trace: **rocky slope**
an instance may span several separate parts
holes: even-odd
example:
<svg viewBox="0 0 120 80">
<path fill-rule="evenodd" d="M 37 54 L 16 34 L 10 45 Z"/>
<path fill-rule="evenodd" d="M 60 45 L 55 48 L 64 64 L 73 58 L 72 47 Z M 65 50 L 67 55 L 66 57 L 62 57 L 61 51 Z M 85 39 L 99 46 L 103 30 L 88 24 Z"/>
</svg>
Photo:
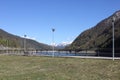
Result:
<svg viewBox="0 0 120 80">
<path fill-rule="evenodd" d="M 73 42 L 70 46 L 65 49 L 68 49 L 80 50 L 83 49 L 95 50 L 106 51 L 112 51 L 112 19 L 114 16 L 115 20 L 115 50 L 119 52 L 120 52 L 119 50 L 120 48 L 120 11 L 115 12 L 114 14 L 107 18 L 103 20 L 94 27 L 92 27 L 92 28 L 85 31 L 80 34 Z"/>
</svg>

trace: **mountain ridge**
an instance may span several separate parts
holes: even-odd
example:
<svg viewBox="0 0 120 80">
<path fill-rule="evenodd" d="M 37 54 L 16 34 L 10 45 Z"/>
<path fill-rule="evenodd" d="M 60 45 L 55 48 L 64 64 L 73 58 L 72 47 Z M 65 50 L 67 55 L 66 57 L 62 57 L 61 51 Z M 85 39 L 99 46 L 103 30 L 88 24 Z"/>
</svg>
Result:
<svg viewBox="0 0 120 80">
<path fill-rule="evenodd" d="M 110 52 L 112 49 L 111 50 L 112 46 L 112 18 L 115 17 L 115 48 L 120 48 L 120 43 L 118 42 L 120 39 L 120 10 L 118 11 L 117 11 L 112 15 L 110 17 L 106 18 L 98 23 L 98 24 L 93 27 L 82 32 L 73 42 L 70 46 L 66 47 L 66 49 L 78 50 L 85 49 L 89 49 L 89 50 L 94 48 L 94 50 L 102 49 L 101 51 L 106 48 L 110 48 L 111 49 Z"/>
<path fill-rule="evenodd" d="M 16 48 L 23 48 L 24 46 L 24 40 L 26 40 L 26 47 L 30 49 L 30 48 L 35 49 L 40 49 L 38 50 L 42 49 L 40 50 L 48 49 L 52 49 L 52 47 L 46 44 L 40 43 L 34 40 L 20 37 L 16 35 L 14 35 L 5 31 L 2 29 L 0 29 L 0 45 L 5 47 L 9 47 L 13 48 L 11 47 Z"/>
</svg>

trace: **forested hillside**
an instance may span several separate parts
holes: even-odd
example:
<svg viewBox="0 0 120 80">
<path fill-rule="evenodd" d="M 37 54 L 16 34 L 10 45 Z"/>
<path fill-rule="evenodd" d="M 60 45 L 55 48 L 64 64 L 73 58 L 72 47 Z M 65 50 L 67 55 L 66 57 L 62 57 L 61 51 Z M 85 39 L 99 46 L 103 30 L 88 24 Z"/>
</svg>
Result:
<svg viewBox="0 0 120 80">
<path fill-rule="evenodd" d="M 113 39 L 112 32 L 112 28 L 113 30 L 112 25 L 112 19 L 114 16 L 115 20 L 115 25 L 114 23 L 115 27 L 115 48 L 116 52 L 120 52 L 119 49 L 120 51 L 120 11 L 115 12 L 112 16 L 111 16 L 103 20 L 95 26 L 81 33 L 73 42 L 70 46 L 65 49 L 79 50 L 84 49 L 93 50 L 106 51 L 110 51 L 111 53 L 112 49 L 112 37 Z"/>
<path fill-rule="evenodd" d="M 29 48 L 36 49 L 42 49 L 40 50 L 48 49 L 52 49 L 51 46 L 41 43 L 38 42 L 34 40 L 28 39 L 23 38 L 9 33 L 1 29 L 0 30 L 0 46 L 3 47 L 17 48 L 23 48 L 24 46 L 24 40 L 26 44 L 26 48 L 31 49 Z"/>
</svg>

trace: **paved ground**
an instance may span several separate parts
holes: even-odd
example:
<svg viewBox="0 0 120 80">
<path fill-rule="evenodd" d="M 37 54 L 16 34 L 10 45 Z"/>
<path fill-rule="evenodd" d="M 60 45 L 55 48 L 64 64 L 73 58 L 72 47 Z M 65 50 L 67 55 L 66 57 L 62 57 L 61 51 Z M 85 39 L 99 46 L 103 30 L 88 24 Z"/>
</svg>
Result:
<svg viewBox="0 0 120 80">
<path fill-rule="evenodd" d="M 78 58 L 84 58 L 97 59 L 113 59 L 113 57 L 101 57 L 89 56 L 65 56 L 65 57 Z M 114 60 L 120 60 L 120 57 L 114 57 Z"/>
</svg>

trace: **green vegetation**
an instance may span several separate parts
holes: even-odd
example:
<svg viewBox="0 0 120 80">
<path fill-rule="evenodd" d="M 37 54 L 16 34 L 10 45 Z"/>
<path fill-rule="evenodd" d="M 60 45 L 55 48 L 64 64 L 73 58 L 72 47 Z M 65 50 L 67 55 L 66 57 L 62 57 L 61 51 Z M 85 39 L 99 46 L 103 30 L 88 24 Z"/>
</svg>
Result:
<svg viewBox="0 0 120 80">
<path fill-rule="evenodd" d="M 0 45 L 7 46 L 7 40 L 3 39 L 0 39 Z"/>
<path fill-rule="evenodd" d="M 45 57 L 27 56 L 5 56 L 1 55 L 0 58 L 0 80 L 120 80 L 120 62 L 119 60 L 115 60 L 114 62 L 111 60 L 106 60 L 88 59 L 70 58 L 59 58 Z"/>
<path fill-rule="evenodd" d="M 4 39 L 0 39 L 0 45 L 7 47 L 13 47 L 18 48 L 19 46 L 17 43 L 17 41 L 15 41 Z"/>
</svg>

